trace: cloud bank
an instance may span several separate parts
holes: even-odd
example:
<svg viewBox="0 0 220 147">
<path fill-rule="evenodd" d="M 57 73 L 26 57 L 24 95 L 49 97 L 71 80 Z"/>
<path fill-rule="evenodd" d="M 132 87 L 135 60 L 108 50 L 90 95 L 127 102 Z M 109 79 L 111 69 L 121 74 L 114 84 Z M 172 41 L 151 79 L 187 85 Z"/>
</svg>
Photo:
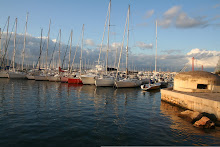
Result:
<svg viewBox="0 0 220 147">
<path fill-rule="evenodd" d="M 183 54 L 181 51 L 176 49 L 164 50 L 158 53 L 158 63 L 157 67 L 162 70 L 166 71 L 167 70 L 174 70 L 178 71 L 182 69 L 186 65 L 191 68 L 191 60 L 193 56 L 196 60 L 197 67 L 201 67 L 202 64 L 205 70 L 207 68 L 212 68 L 214 69 L 218 61 L 220 55 L 220 51 L 213 51 L 202 49 L 195 48 L 190 50 L 187 54 Z M 137 70 L 154 70 L 155 56 L 153 55 L 141 54 L 137 55 L 133 54 L 129 49 L 129 69 L 132 70 L 135 68 Z M 40 52 L 40 38 L 28 35 L 26 41 L 25 62 L 30 65 L 37 62 Z M 83 50 L 83 64 L 88 63 L 91 65 L 95 65 L 98 59 L 100 50 L 99 49 L 100 46 L 93 44 L 91 40 L 86 42 L 95 46 L 85 46 Z M 110 45 L 109 60 L 109 66 L 118 65 L 114 63 L 118 60 L 121 48 L 121 43 L 114 42 Z M 15 59 L 17 63 L 21 63 L 22 59 L 21 53 L 22 55 L 24 36 L 21 34 L 17 34 L 17 42 L 16 57 Z M 54 56 L 54 60 L 58 62 L 58 54 L 59 46 L 58 42 L 54 41 L 51 39 L 49 43 L 48 62 L 52 59 L 52 54 L 55 50 Z M 63 61 L 65 53 L 67 48 L 67 53 L 64 61 L 67 66 L 68 60 L 69 47 L 68 49 L 67 45 L 62 43 L 61 46 L 61 62 Z M 149 49 L 153 48 L 153 44 L 147 44 L 143 42 L 136 42 L 136 46 L 143 49 Z M 8 51 L 9 59 L 13 58 L 12 57 L 14 47 L 13 46 L 13 34 L 9 43 Z M 46 37 L 43 41 L 43 45 L 42 56 L 43 62 L 45 62 L 47 40 Z M 126 51 L 124 46 L 123 50 L 121 62 L 121 68 L 123 69 L 125 65 Z M 101 55 L 101 60 L 104 65 L 106 58 L 106 45 L 103 45 L 103 49 Z M 76 58 L 74 63 L 79 64 L 80 52 L 80 46 L 76 53 Z M 77 47 L 73 45 L 72 48 L 71 61 L 72 61 Z M 2 49 L 5 50 L 4 46 L 5 34 L 3 34 L 2 39 Z M 118 49 L 116 55 L 116 48 Z"/>
<path fill-rule="evenodd" d="M 215 51 L 203 50 L 196 48 L 197 49 L 192 49 L 191 51 L 187 53 L 186 57 L 188 60 L 187 65 L 191 65 L 192 63 L 192 57 L 196 58 L 195 59 L 195 63 L 196 61 L 197 66 L 201 67 L 203 65 L 205 67 L 209 68 L 213 68 L 217 65 L 220 54 L 220 51 Z"/>
<path fill-rule="evenodd" d="M 152 49 L 153 48 L 153 44 L 151 43 L 152 44 L 147 44 L 143 42 L 139 42 L 141 41 L 135 43 L 137 44 L 134 46 L 138 47 L 143 50 L 148 49 Z"/>
</svg>

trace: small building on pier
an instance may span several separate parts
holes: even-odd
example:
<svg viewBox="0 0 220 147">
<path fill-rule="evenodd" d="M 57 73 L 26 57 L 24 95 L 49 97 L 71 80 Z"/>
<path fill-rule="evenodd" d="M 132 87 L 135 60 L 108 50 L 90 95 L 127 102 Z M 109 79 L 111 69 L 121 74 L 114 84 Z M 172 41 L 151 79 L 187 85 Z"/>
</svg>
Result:
<svg viewBox="0 0 220 147">
<path fill-rule="evenodd" d="M 173 89 L 177 91 L 188 92 L 197 92 L 201 93 L 216 92 L 220 92 L 220 76 L 213 74 L 209 72 L 203 71 L 192 71 L 188 72 L 183 72 L 176 75 L 174 79 L 174 85 Z"/>
<path fill-rule="evenodd" d="M 174 78 L 174 86 L 173 88 L 161 89 L 161 100 L 181 107 L 195 111 L 202 112 L 210 113 L 215 115 L 220 122 L 220 76 L 208 72 L 202 71 L 191 71 L 189 72 L 184 72 L 177 74 Z"/>
</svg>

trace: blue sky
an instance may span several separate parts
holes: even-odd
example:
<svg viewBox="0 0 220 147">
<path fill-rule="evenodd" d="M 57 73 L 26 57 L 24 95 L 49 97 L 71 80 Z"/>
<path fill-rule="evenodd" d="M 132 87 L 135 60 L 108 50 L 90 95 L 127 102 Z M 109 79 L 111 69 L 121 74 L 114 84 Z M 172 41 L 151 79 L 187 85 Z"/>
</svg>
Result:
<svg viewBox="0 0 220 147">
<path fill-rule="evenodd" d="M 111 27 L 110 44 L 115 42 L 119 44 L 122 40 L 128 5 L 131 4 L 130 29 L 130 34 L 129 45 L 131 53 L 135 55 L 154 55 L 155 51 L 155 20 L 158 20 L 158 55 L 177 55 L 181 54 L 185 55 L 193 49 L 197 48 L 201 50 L 212 51 L 220 51 L 220 0 L 112 0 L 111 19 Z M 18 33 L 24 33 L 26 13 L 29 12 L 28 28 L 27 33 L 33 36 L 39 37 L 41 28 L 45 29 L 43 35 L 46 37 L 50 18 L 52 22 L 51 27 L 51 39 L 56 39 L 60 28 L 62 31 L 62 42 L 67 43 L 71 29 L 73 29 L 73 44 L 77 44 L 81 32 L 82 24 L 85 24 L 85 40 L 90 40 L 84 48 L 91 49 L 96 48 L 101 42 L 109 1 L 107 0 L 66 0 L 62 1 L 54 0 L 2 0 L 0 6 L 0 27 L 3 28 L 6 22 L 8 16 L 10 16 L 11 27 L 16 17 L 18 18 Z M 106 44 L 106 38 L 104 43 Z"/>
</svg>

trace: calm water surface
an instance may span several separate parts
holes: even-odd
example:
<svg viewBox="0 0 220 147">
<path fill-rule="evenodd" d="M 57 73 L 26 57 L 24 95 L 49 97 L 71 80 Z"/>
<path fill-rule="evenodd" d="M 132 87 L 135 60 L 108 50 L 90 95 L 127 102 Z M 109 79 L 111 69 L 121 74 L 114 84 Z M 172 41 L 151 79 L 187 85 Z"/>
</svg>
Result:
<svg viewBox="0 0 220 147">
<path fill-rule="evenodd" d="M 214 145 L 220 145 L 220 127 L 213 130 L 202 130 L 194 127 L 188 122 L 178 117 L 177 114 L 183 110 L 179 108 L 163 102 L 161 100 L 159 91 L 149 92 L 142 92 L 140 88 L 129 88 L 125 89 L 103 88 L 86 85 L 75 85 L 59 83 L 38 81 L 18 80 L 0 79 L 0 146 L 90 146 L 113 145 L 119 145 L 123 146 L 128 145 Z"/>
</svg>

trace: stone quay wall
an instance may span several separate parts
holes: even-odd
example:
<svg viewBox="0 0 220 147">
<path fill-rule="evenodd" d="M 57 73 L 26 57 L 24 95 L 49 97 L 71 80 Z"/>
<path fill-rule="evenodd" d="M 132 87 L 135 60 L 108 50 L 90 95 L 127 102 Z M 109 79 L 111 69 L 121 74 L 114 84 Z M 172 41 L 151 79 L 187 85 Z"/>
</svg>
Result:
<svg viewBox="0 0 220 147">
<path fill-rule="evenodd" d="M 172 88 L 168 88 L 166 89 L 161 89 L 161 100 L 178 106 L 195 111 L 202 112 L 200 113 L 204 112 L 208 113 L 213 114 L 217 117 L 218 120 L 220 120 L 220 93 L 216 94 L 212 93 L 208 93 L 206 96 L 209 98 L 205 98 L 203 94 L 203 96 L 198 96 L 198 94 L 183 92 L 174 91 Z"/>
</svg>

